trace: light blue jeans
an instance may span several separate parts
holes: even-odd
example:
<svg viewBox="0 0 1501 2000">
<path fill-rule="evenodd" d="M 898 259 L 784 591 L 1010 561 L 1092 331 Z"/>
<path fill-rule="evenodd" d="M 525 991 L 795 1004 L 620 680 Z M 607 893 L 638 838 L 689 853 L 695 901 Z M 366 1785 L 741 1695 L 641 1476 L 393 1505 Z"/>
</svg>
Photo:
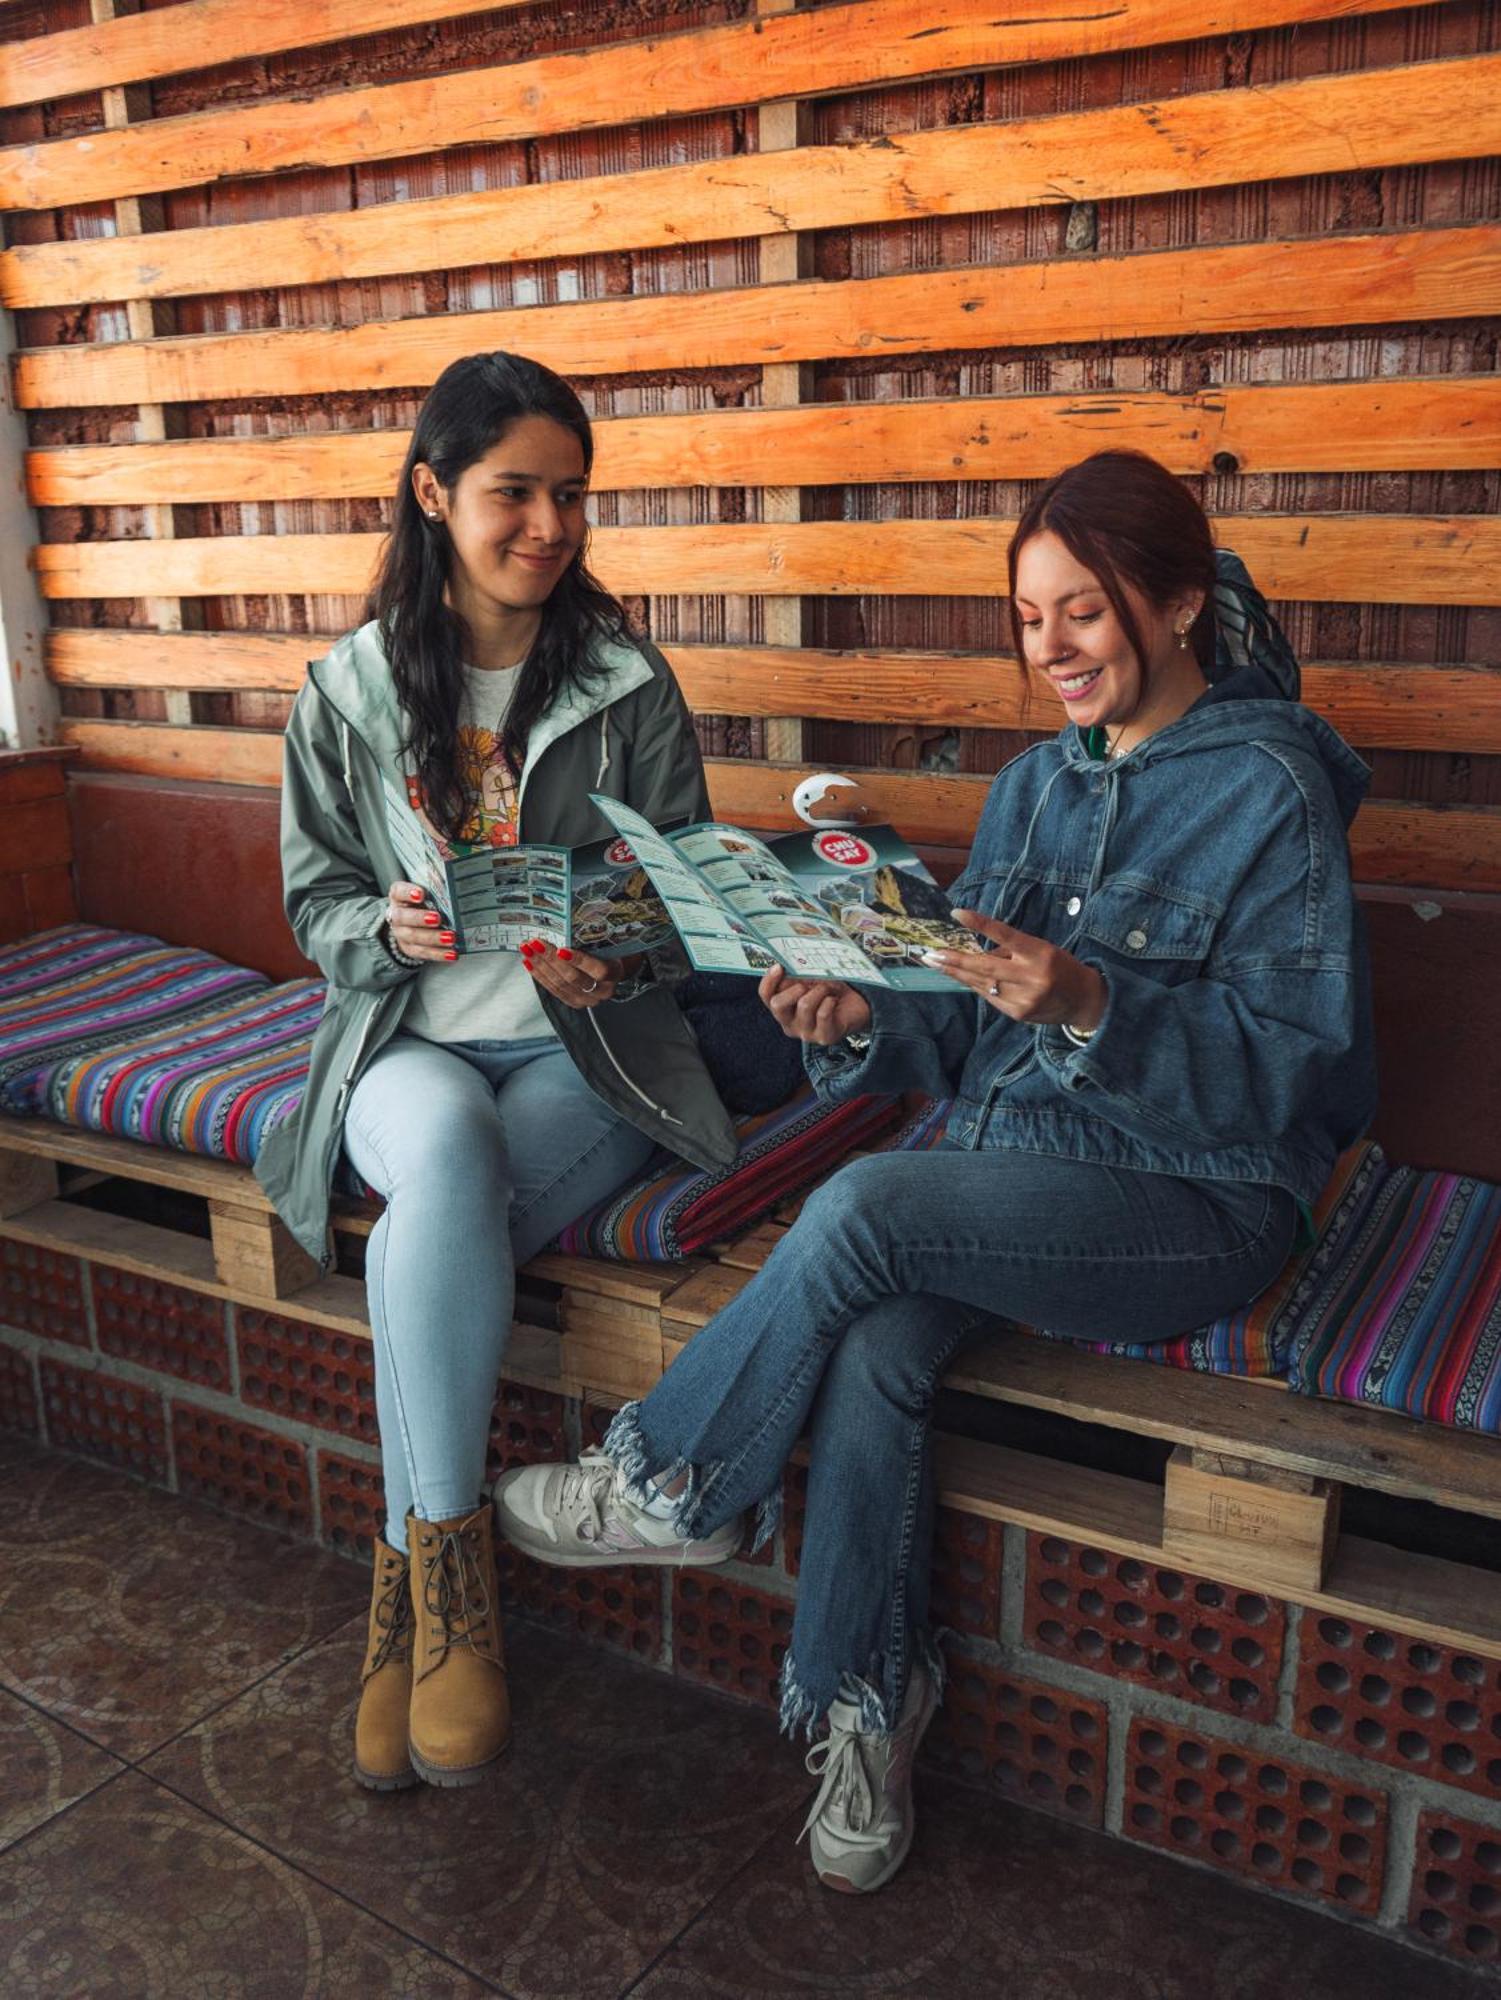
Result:
<svg viewBox="0 0 1501 2000">
<path fill-rule="evenodd" d="M 850 1164 L 817 1190 L 758 1275 L 695 1337 L 645 1399 L 621 1409 L 605 1447 L 631 1480 L 689 1474 L 675 1520 L 681 1533 L 702 1538 L 749 1506 L 759 1508 L 758 1542 L 775 1526 L 784 1466 L 806 1424 L 812 1445 L 805 1530 L 792 1641 L 782 1672 L 782 1726 L 812 1730 L 838 1695 L 859 1702 L 865 1728 L 889 1731 L 899 1714 L 914 1657 L 943 1682 L 928 1618 L 928 1579 L 934 1500 L 928 1440 L 932 1401 L 948 1360 L 995 1315 L 1083 1338 L 1150 1339 L 1192 1329 L 1246 1302 L 1275 1278 L 1291 1247 L 1297 1215 L 1292 1195 L 1276 1187 L 1185 1179 L 1044 1155 L 942 1148 L 932 1153 L 879 1155 Z"/>
<path fill-rule="evenodd" d="M 384 1195 L 388 1206 L 368 1239 L 367 1274 L 389 1543 L 404 1549 L 408 1512 L 424 1520 L 450 1519 L 472 1511 L 481 1495 L 491 1412 L 513 1310 L 515 1269 L 543 1248 L 560 1230 L 640 1170 L 654 1145 L 593 1093 L 555 1038 L 439 1045 L 400 1033 L 376 1055 L 352 1092 L 344 1134 L 345 1152 L 360 1177 Z"/>
</svg>

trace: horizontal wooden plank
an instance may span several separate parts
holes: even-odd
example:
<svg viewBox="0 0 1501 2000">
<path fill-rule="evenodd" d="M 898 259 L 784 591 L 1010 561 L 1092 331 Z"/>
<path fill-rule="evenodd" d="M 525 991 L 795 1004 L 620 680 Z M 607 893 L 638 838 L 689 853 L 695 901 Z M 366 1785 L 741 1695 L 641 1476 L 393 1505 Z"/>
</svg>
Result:
<svg viewBox="0 0 1501 2000">
<path fill-rule="evenodd" d="M 1005 589 L 1007 547 L 1014 524 L 1004 519 L 711 524 L 682 527 L 597 529 L 590 559 L 604 583 L 621 594 L 670 594 L 995 596 Z M 1247 515 L 1217 517 L 1217 538 L 1241 554 L 1269 598 L 1332 602 L 1501 604 L 1501 520 L 1489 516 Z M 46 598 L 194 597 L 245 593 L 360 594 L 369 587 L 383 536 L 341 533 L 46 544 L 33 554 L 40 589 Z"/>
<path fill-rule="evenodd" d="M 970 1515 L 1003 1521 L 1170 1568 L 1161 1546 L 1161 1492 L 1147 1483 L 971 1439 L 939 1434 L 935 1439 L 935 1471 L 939 1503 Z M 1491 1573 L 1350 1536 L 1342 1537 L 1322 1588 L 1299 1592 L 1300 1601 L 1311 1610 L 1369 1622 L 1489 1658 L 1501 1658 L 1501 1594 Z M 1238 1573 L 1232 1545 L 1215 1574 L 1231 1586 L 1260 1587 L 1250 1569 Z"/>
<path fill-rule="evenodd" d="M 1045 687 L 1026 690 L 1013 657 L 931 652 L 873 652 L 668 644 L 667 651 L 691 706 L 700 712 L 744 714 L 766 718 L 801 716 L 879 723 L 925 720 L 954 727 L 1051 730 L 1056 715 Z M 1315 662 L 1304 666 L 1304 697 L 1352 742 L 1366 749 L 1391 748 L 1501 755 L 1501 673 L 1487 667 Z M 49 675 L 59 685 L 98 688 L 294 691 L 302 685 L 307 661 L 332 643 L 316 636 L 62 629 L 47 633 L 45 654 Z"/>
<path fill-rule="evenodd" d="M 164 118 L 123 130 L 0 150 L 0 208 L 38 209 L 197 185 L 224 177 L 401 157 L 452 147 L 618 125 L 625 105 L 659 118 L 939 74 L 1050 60 L 1386 10 L 1414 0 L 1126 0 L 1082 14 L 1074 0 L 1035 0 L 1025 15 L 1007 20 L 986 0 L 864 0 L 864 4 L 835 6 L 427 78 Z"/>
<path fill-rule="evenodd" d="M 1490 223 L 1389 233 L 1284 240 L 1070 259 L 1065 286 L 1053 260 L 835 281 L 801 281 L 700 293 L 406 318 L 347 328 L 296 328 L 24 350 L 14 361 L 16 400 L 27 408 L 182 402 L 429 385 L 450 361 L 477 350 L 501 348 L 541 354 L 561 373 L 578 376 L 981 348 L 1148 338 L 1277 327 L 1348 326 L 1431 318 L 1470 318 L 1501 312 L 1501 226 Z"/>
<path fill-rule="evenodd" d="M 1501 888 L 1501 810 L 1490 808 L 1448 808 L 1375 799 L 1361 807 L 1350 836 L 1356 880 L 1365 883 L 1394 883 L 1448 890 L 1495 891 Z M 863 771 L 858 775 L 875 811 L 921 845 L 969 847 L 989 784 L 985 778 Z M 733 760 L 710 760 L 709 777 L 716 812 L 752 827 L 793 829 L 800 823 L 791 808 L 791 793 L 807 766 L 778 766 Z"/>
<path fill-rule="evenodd" d="M 1351 841 L 1358 881 L 1489 892 L 1501 890 L 1501 808 L 1442 808 L 1393 801 L 1371 801 L 1358 814 Z M 273 786 L 280 783 L 281 740 L 275 732 L 63 719 L 59 734 L 79 751 L 83 767 L 170 778 Z M 968 847 L 989 786 L 986 778 L 872 771 L 859 774 L 876 811 L 921 845 Z M 799 824 L 791 807 L 791 792 L 807 768 L 713 759 L 708 768 L 715 811 L 752 827 L 791 829 Z"/>
<path fill-rule="evenodd" d="M 416 271 L 573 256 L 1154 193 L 1501 152 L 1501 54 L 1485 54 L 1019 120 L 896 134 L 858 143 L 797 148 L 616 174 L 243 223 L 19 246 L 0 255 L 0 304 L 19 307 L 238 291 L 269 270 L 281 285 L 327 283 Z"/>
<path fill-rule="evenodd" d="M 1333 1402 L 1266 1393 L 1261 1385 L 1179 1371 L 1152 1371 L 1017 1332 L 991 1334 L 961 1355 L 945 1379 L 952 1388 L 1133 1433 L 1238 1455 L 1278 1467 L 1501 1519 L 1501 1440 Z"/>
<path fill-rule="evenodd" d="M 250 8 L 240 0 L 184 0 L 182 4 L 111 19 L 7 44 L 0 62 L 0 106 L 15 106 L 168 76 L 202 67 L 206 59 L 219 64 L 390 31 L 395 28 L 522 5 L 525 0 L 264 0 Z"/>
<path fill-rule="evenodd" d="M 1501 376 L 1216 387 L 1187 397 L 1158 393 L 1025 396 L 713 411 L 603 420 L 595 426 L 594 490 L 761 486 L 773 466 L 782 486 L 1049 477 L 1095 449 L 1144 449 L 1178 473 L 1207 473 L 1226 452 L 1242 472 L 1493 468 L 1501 465 Z M 389 496 L 395 486 L 411 435 L 406 430 L 179 441 L 137 445 L 50 447 L 26 454 L 28 495 L 34 506 L 208 503 Z"/>
</svg>

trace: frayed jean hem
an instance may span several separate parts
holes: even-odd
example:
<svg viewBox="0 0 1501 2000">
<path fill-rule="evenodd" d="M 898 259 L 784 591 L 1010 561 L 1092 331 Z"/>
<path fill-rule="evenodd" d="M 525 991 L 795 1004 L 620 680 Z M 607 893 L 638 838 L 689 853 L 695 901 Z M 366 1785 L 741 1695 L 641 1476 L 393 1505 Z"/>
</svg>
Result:
<svg viewBox="0 0 1501 2000">
<path fill-rule="evenodd" d="M 784 1659 L 780 1680 L 779 1730 L 784 1736 L 812 1738 L 826 1721 L 835 1700 L 857 1709 L 860 1732 L 885 1737 L 894 1733 L 906 1692 L 906 1677 L 897 1658 L 890 1653 L 878 1656 L 868 1677 L 842 1672 L 833 1693 L 817 1694 L 802 1678 L 791 1650 Z M 942 1628 L 934 1632 L 922 1631 L 913 1635 L 910 1665 L 921 1668 L 929 1677 L 940 1702 L 947 1686 L 947 1670 L 939 1642 L 948 1635 Z"/>
<path fill-rule="evenodd" d="M 640 1419 L 640 1401 L 625 1403 L 613 1418 L 603 1440 L 603 1450 L 622 1473 L 629 1495 L 642 1506 L 649 1500 L 648 1481 L 661 1487 L 686 1474 L 686 1481 L 673 1515 L 673 1531 L 684 1540 L 704 1540 L 725 1522 L 716 1516 L 715 1489 L 723 1469 L 719 1462 L 702 1467 L 680 1457 L 663 1462 L 649 1442 Z M 757 1503 L 751 1554 L 757 1553 L 774 1535 L 782 1514 L 781 1480 Z"/>
</svg>

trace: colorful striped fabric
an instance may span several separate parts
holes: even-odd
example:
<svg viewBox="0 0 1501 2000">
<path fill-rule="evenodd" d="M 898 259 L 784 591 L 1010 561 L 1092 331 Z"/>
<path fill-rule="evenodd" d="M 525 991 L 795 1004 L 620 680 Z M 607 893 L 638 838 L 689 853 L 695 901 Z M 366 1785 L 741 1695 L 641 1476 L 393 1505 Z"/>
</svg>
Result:
<svg viewBox="0 0 1501 2000">
<path fill-rule="evenodd" d="M 50 1068 L 44 1113 L 65 1124 L 251 1165 L 263 1140 L 300 1102 L 306 1083 L 311 1039 L 323 1009 L 324 985 L 313 978 L 259 989 L 224 1006 L 201 1011 L 167 1030 L 119 1038 L 107 1049 L 66 1059 Z"/>
<path fill-rule="evenodd" d="M 77 923 L 42 933 L 0 950 L 0 1110 L 15 1115 L 45 1113 L 48 1082 L 58 1062 L 146 1032 L 167 1033 L 200 1012 L 267 988 L 265 976 L 228 964 L 204 952 L 170 947 L 149 937 Z"/>
<path fill-rule="evenodd" d="M 769 1212 L 772 1207 L 830 1171 L 855 1150 L 872 1146 L 887 1135 L 903 1114 L 900 1099 L 865 1097 L 834 1107 L 820 1106 L 807 1088 L 778 1110 L 738 1119 L 741 1153 L 730 1167 L 713 1171 L 659 1164 L 561 1233 L 556 1246 L 566 1252 L 635 1261 L 674 1261 L 738 1234 Z"/>
<path fill-rule="evenodd" d="M 1466 1176 L 1393 1166 L 1376 1153 L 1376 1165 L 1352 1200 L 1340 1240 L 1327 1255 L 1315 1254 L 1297 1299 L 1288 1377 L 1297 1392 L 1371 1405 L 1466 1429 L 1501 1434 L 1501 1188 Z"/>
</svg>

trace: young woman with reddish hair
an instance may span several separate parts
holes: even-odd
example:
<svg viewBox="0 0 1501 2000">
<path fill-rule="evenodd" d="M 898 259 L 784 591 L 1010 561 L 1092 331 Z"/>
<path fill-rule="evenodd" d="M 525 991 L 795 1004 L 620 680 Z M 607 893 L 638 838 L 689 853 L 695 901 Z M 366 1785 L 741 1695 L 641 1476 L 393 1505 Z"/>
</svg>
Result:
<svg viewBox="0 0 1501 2000">
<path fill-rule="evenodd" d="M 819 1878 L 845 1892 L 877 1889 L 899 1869 L 912 1839 L 911 1757 L 942 1693 L 942 1663 L 928 1623 L 928 1561 L 934 1500 L 927 1442 L 932 1395 L 955 1350 L 994 1314 L 1083 1339 L 1154 1339 L 1191 1329 L 1245 1304 L 1275 1277 L 1338 1152 L 1361 1131 L 1375 1103 L 1367 972 L 1345 836 L 1369 773 L 1327 725 L 1298 704 L 1297 664 L 1238 560 L 1214 549 L 1207 520 L 1184 485 L 1146 456 L 1101 453 L 1048 483 L 1021 517 L 1009 554 L 1017 653 L 1064 708 L 1062 733 L 1020 755 L 995 779 L 956 898 L 976 949 L 934 955 L 956 985 L 955 997 L 903 996 L 767 975 L 761 993 L 826 1096 L 916 1088 L 952 1102 L 938 1151 L 879 1155 L 851 1164 L 817 1191 L 764 1268 L 578 1466 L 511 1473 L 496 1494 L 502 1531 L 533 1555 L 558 1563 L 723 1560 L 746 1508 L 771 1532 L 786 1460 L 806 1426 L 812 1449 L 796 1621 L 781 1680 L 784 1728 L 827 1728 L 808 1761 L 823 1779 L 807 1825 Z"/>
</svg>

